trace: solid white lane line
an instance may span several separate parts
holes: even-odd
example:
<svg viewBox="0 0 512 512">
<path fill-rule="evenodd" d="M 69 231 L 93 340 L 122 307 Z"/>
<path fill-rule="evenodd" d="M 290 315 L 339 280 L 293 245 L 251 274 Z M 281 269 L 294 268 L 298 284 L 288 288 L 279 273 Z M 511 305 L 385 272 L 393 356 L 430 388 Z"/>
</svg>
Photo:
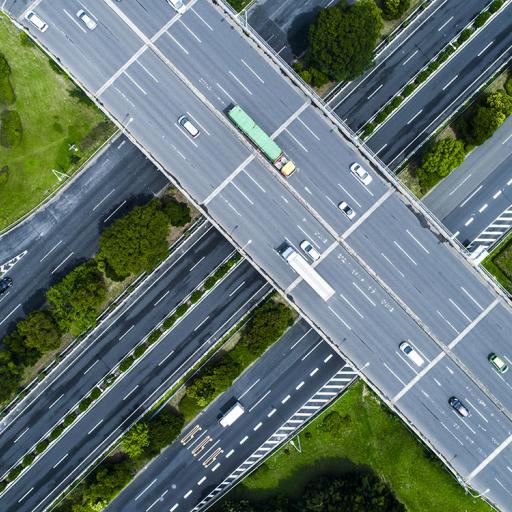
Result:
<svg viewBox="0 0 512 512">
<path fill-rule="evenodd" d="M 385 254 L 381 252 L 382 257 L 399 273 L 402 277 L 402 278 L 406 276 L 393 264 L 393 263 Z"/>
<path fill-rule="evenodd" d="M 114 188 L 96 204 L 92 210 L 93 211 L 94 211 L 115 191 L 115 188 Z"/>
<path fill-rule="evenodd" d="M 40 262 L 41 262 L 55 250 L 63 241 L 61 239 L 57 244 L 52 247 L 40 260 Z"/>
<path fill-rule="evenodd" d="M 0 320 L 0 325 L 2 325 L 20 306 L 21 308 L 21 304 L 18 304 L 1 322 Z"/>
<path fill-rule="evenodd" d="M 202 43 L 201 39 L 183 22 L 181 18 L 177 21 L 182 24 L 187 31 L 200 43 Z"/>
<path fill-rule="evenodd" d="M 168 490 L 165 490 L 160 496 L 160 497 L 155 500 L 145 511 L 145 512 L 149 512 L 153 507 L 159 503 L 162 503 L 163 501 L 164 496 L 168 493 Z"/>
<path fill-rule="evenodd" d="M 73 256 L 74 252 L 71 252 L 66 258 L 59 263 L 59 265 L 52 270 L 51 274 L 54 274 L 67 260 Z"/>
<path fill-rule="evenodd" d="M 165 358 L 161 360 L 158 364 L 158 366 L 161 366 L 174 352 L 174 350 L 171 351 L 171 352 L 164 357 Z"/>
<path fill-rule="evenodd" d="M 477 57 L 480 57 L 494 42 L 495 41 L 490 41 L 478 54 L 477 52 Z"/>
<path fill-rule="evenodd" d="M 25 493 L 18 501 L 18 503 L 20 503 L 31 493 L 34 488 L 33 486 L 32 488 Z"/>
<path fill-rule="evenodd" d="M 15 444 L 29 429 L 29 427 L 27 427 L 23 432 L 16 437 L 13 442 Z"/>
<path fill-rule="evenodd" d="M 253 94 L 237 76 L 230 70 L 228 72 L 239 84 L 247 93 L 251 95 Z"/>
<path fill-rule="evenodd" d="M 55 464 L 54 466 L 53 464 L 53 469 L 54 469 L 68 457 L 68 453 L 67 453 L 60 459 Z"/>
<path fill-rule="evenodd" d="M 271 390 L 268 390 L 249 410 L 250 413 L 257 405 L 258 405 L 270 394 Z"/>
<path fill-rule="evenodd" d="M 259 377 L 254 383 L 249 386 L 249 388 L 247 388 L 245 392 L 238 397 L 239 400 L 245 396 L 250 390 L 259 383 L 261 379 Z"/>
<path fill-rule="evenodd" d="M 430 253 L 421 243 L 407 228 L 406 231 L 413 240 L 428 254 L 430 254 Z"/>
<path fill-rule="evenodd" d="M 89 435 L 97 428 L 102 424 L 104 420 L 102 419 L 88 432 L 88 436 Z"/>
<path fill-rule="evenodd" d="M 445 23 L 438 28 L 438 32 L 442 30 L 452 19 L 453 21 L 454 16 L 451 16 Z"/>
<path fill-rule="evenodd" d="M 200 16 L 198 12 L 192 7 L 190 9 L 209 29 L 210 31 L 214 31 L 214 29 L 204 20 L 202 16 Z"/>
<path fill-rule="evenodd" d="M 460 288 L 482 311 L 484 309 L 476 300 L 475 298 L 471 296 L 467 290 L 463 287 L 461 286 Z"/>
<path fill-rule="evenodd" d="M 265 83 L 263 79 L 243 60 L 245 59 L 241 59 L 241 61 L 250 71 L 260 82 L 264 84 Z"/>
<path fill-rule="evenodd" d="M 200 329 L 203 324 L 208 321 L 209 317 L 209 314 L 203 321 L 194 328 L 193 332 L 195 332 L 199 329 Z"/>
<path fill-rule="evenodd" d="M 189 270 L 189 272 L 191 272 L 207 257 L 205 256 L 204 256 L 198 260 L 197 263 L 194 264 Z"/>
<path fill-rule="evenodd" d="M 123 402 L 125 400 L 138 389 L 139 385 L 137 384 L 132 390 L 128 392 L 128 394 L 123 398 Z"/>
<path fill-rule="evenodd" d="M 119 339 L 120 342 L 134 327 L 134 325 L 132 325 Z"/>
<path fill-rule="evenodd" d="M 64 395 L 65 394 L 61 394 L 58 398 L 53 401 L 55 402 L 53 402 L 49 405 L 48 409 L 51 409 Z"/>
<path fill-rule="evenodd" d="M 367 97 L 367 101 L 368 100 L 376 94 L 383 86 L 383 84 L 381 84 Z"/>
<path fill-rule="evenodd" d="M 408 62 L 417 54 L 419 50 L 415 50 L 402 64 L 403 65 L 407 64 L 407 62 Z"/>
<path fill-rule="evenodd" d="M 155 478 L 152 482 L 145 487 L 134 499 L 134 501 L 136 501 L 151 487 L 156 483 L 157 479 Z"/>
<path fill-rule="evenodd" d="M 235 99 L 217 82 L 216 84 L 221 91 L 235 104 L 237 103 Z"/>
<path fill-rule="evenodd" d="M 466 318 L 469 322 L 471 322 L 471 318 L 454 302 L 451 298 L 449 298 L 449 302 Z"/>
<path fill-rule="evenodd" d="M 386 368 L 401 384 L 405 386 L 406 385 L 405 383 L 392 369 L 384 362 L 383 364 Z"/>
<path fill-rule="evenodd" d="M 156 83 L 159 83 L 158 79 L 138 60 L 136 62 Z"/>
<path fill-rule="evenodd" d="M 252 177 L 250 173 L 249 173 L 244 170 L 244 173 L 263 193 L 266 193 L 265 189 Z"/>
<path fill-rule="evenodd" d="M 458 77 L 458 75 L 455 75 L 442 89 L 443 91 L 447 89 Z"/>
<path fill-rule="evenodd" d="M 480 412 L 468 398 L 464 398 L 464 401 L 468 403 L 473 410 L 487 423 L 488 423 L 488 419 L 480 413 Z"/>
<path fill-rule="evenodd" d="M 338 183 L 338 186 L 349 196 L 352 201 L 353 202 L 359 207 L 361 207 L 361 204 L 345 189 L 342 185 Z"/>
<path fill-rule="evenodd" d="M 306 123 L 299 118 L 296 119 L 303 125 L 305 129 L 311 133 L 311 135 L 319 141 L 320 141 L 320 139 L 311 129 Z"/>
<path fill-rule="evenodd" d="M 437 314 L 450 326 L 457 335 L 460 334 L 460 333 L 449 320 L 447 320 L 439 310 L 436 310 Z"/>
<path fill-rule="evenodd" d="M 351 328 L 349 324 L 343 320 L 343 318 L 335 311 L 329 306 L 328 308 L 339 321 L 349 330 L 351 330 Z"/>
<path fill-rule="evenodd" d="M 340 296 L 355 313 L 362 319 L 365 317 L 350 303 L 350 302 L 343 294 L 339 293 Z"/>
<path fill-rule="evenodd" d="M 408 125 L 417 117 L 423 112 L 423 109 L 421 109 L 414 115 L 413 116 L 413 117 L 408 120 L 410 121 L 407 121 L 406 125 Z"/>
<path fill-rule="evenodd" d="M 466 198 L 459 206 L 460 208 L 464 207 L 466 203 L 474 197 L 483 187 L 483 185 L 480 185 L 478 188 L 473 191 L 471 195 Z"/>
<path fill-rule="evenodd" d="M 285 129 L 286 133 L 300 146 L 303 151 L 307 153 L 309 152 L 307 148 L 287 129 Z"/>
<path fill-rule="evenodd" d="M 504 144 L 509 140 L 512 138 L 512 134 L 508 136 L 502 143 L 503 144 Z M 512 184 L 512 180 L 509 180 L 506 184 L 510 186 Z"/>
<path fill-rule="evenodd" d="M 252 205 L 254 205 L 254 202 L 238 187 L 235 182 L 231 182 L 231 185 L 236 188 L 241 195 Z"/>
<path fill-rule="evenodd" d="M 321 340 L 301 358 L 301 361 L 304 361 L 317 347 L 323 343 L 323 340 Z"/>
<path fill-rule="evenodd" d="M 170 293 L 170 290 L 167 290 L 162 296 L 162 297 L 155 302 L 153 306 L 154 307 L 156 307 L 160 302 L 164 300 L 166 296 Z"/>
<path fill-rule="evenodd" d="M 472 175 L 470 172 L 453 190 L 447 195 L 451 196 L 472 176 Z"/>
<path fill-rule="evenodd" d="M 410 260 L 416 267 L 417 265 L 417 264 L 413 258 L 394 240 L 394 245 Z"/>
<path fill-rule="evenodd" d="M 109 220 L 125 205 L 127 201 L 125 200 L 106 218 L 105 218 L 103 222 L 105 223 Z M 118 146 L 118 150 L 120 148 L 122 144 L 123 144 L 127 141 L 122 141 L 122 143 Z"/>
</svg>

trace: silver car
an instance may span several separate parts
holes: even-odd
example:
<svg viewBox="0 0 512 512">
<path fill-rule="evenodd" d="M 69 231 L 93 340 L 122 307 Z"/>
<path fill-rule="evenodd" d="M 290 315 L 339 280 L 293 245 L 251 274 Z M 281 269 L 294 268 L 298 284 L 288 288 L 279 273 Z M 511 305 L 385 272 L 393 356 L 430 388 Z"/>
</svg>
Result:
<svg viewBox="0 0 512 512">
<path fill-rule="evenodd" d="M 364 185 L 368 186 L 372 181 L 372 177 L 359 163 L 355 162 L 350 167 L 350 169 L 353 175 L 361 181 Z"/>
<path fill-rule="evenodd" d="M 93 30 L 95 29 L 97 25 L 90 15 L 86 13 L 83 9 L 80 9 L 76 14 L 77 17 L 86 25 L 89 30 Z"/>
</svg>

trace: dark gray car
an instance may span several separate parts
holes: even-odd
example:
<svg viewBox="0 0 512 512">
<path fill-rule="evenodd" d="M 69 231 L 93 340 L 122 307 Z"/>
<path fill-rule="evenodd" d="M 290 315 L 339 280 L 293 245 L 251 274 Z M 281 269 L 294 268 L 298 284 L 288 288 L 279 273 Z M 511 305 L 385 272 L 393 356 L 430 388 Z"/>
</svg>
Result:
<svg viewBox="0 0 512 512">
<path fill-rule="evenodd" d="M 2 294 L 8 290 L 12 285 L 12 278 L 6 276 L 2 278 L 0 278 L 0 294 Z"/>
</svg>

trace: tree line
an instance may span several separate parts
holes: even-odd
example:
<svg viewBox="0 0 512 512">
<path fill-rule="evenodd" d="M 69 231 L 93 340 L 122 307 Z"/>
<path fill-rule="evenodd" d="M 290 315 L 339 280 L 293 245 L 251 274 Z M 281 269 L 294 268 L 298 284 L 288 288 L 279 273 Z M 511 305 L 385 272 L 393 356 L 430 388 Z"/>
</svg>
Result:
<svg viewBox="0 0 512 512">
<path fill-rule="evenodd" d="M 36 364 L 44 353 L 56 350 L 60 347 L 64 336 L 76 336 L 95 325 L 97 316 L 107 298 L 107 280 L 123 280 L 129 276 L 152 270 L 168 255 L 168 238 L 171 226 L 183 226 L 191 220 L 189 206 L 172 199 L 155 199 L 143 206 L 137 206 L 102 232 L 100 239 L 100 250 L 94 258 L 77 266 L 46 292 L 46 304 L 42 309 L 31 312 L 23 320 L 19 321 L 11 332 L 1 340 L 0 359 L 0 403 L 10 400 L 21 384 L 26 369 Z"/>
</svg>

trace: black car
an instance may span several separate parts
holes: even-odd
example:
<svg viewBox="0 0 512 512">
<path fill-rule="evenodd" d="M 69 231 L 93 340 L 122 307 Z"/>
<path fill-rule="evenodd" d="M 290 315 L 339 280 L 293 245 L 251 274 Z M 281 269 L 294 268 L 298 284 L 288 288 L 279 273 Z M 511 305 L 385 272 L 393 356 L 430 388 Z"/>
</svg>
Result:
<svg viewBox="0 0 512 512">
<path fill-rule="evenodd" d="M 11 277 L 6 276 L 2 278 L 0 278 L 0 294 L 2 294 L 8 290 L 12 285 L 13 282 Z"/>
</svg>

